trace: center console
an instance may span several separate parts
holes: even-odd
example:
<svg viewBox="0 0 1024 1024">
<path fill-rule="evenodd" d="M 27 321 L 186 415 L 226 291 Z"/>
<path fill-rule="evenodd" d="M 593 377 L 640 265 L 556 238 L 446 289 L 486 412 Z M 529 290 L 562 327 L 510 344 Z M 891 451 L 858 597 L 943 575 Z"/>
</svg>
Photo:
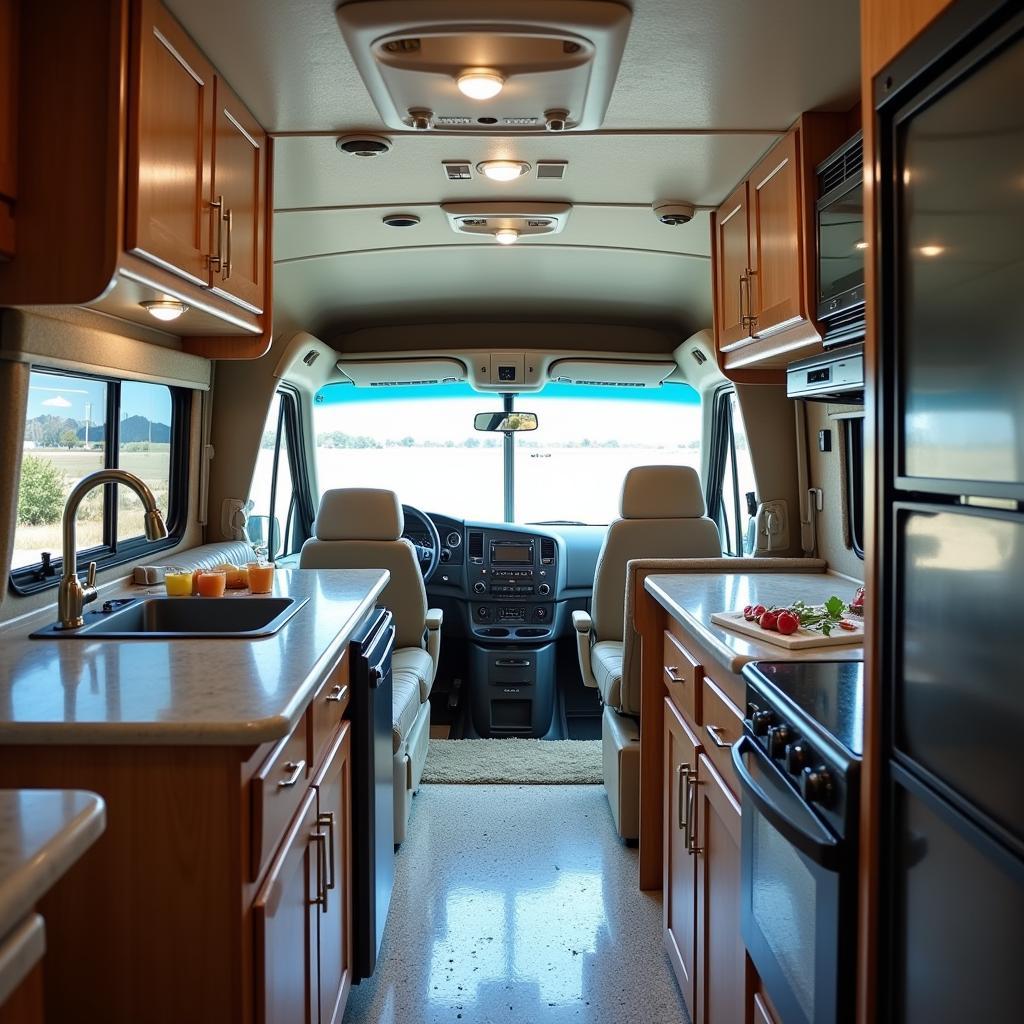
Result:
<svg viewBox="0 0 1024 1024">
<path fill-rule="evenodd" d="M 472 710 L 475 729 L 480 736 L 543 736 L 550 727 L 554 709 L 554 668 L 559 546 L 553 537 L 506 530 L 468 527 L 466 538 L 467 581 L 470 593 L 470 629 L 477 642 L 471 644 L 472 680 Z"/>
</svg>

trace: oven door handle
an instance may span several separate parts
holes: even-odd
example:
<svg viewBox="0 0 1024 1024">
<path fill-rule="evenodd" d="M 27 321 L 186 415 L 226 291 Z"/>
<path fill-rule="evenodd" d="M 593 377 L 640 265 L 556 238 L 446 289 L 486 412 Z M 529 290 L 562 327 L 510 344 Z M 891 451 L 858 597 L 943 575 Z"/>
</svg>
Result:
<svg viewBox="0 0 1024 1024">
<path fill-rule="evenodd" d="M 746 796 L 772 826 L 788 841 L 817 865 L 829 871 L 837 871 L 840 866 L 841 843 L 833 837 L 813 834 L 785 814 L 751 774 L 744 759 L 744 753 L 748 751 L 756 758 L 761 755 L 750 737 L 744 734 L 733 746 L 731 752 L 734 767 Z"/>
</svg>

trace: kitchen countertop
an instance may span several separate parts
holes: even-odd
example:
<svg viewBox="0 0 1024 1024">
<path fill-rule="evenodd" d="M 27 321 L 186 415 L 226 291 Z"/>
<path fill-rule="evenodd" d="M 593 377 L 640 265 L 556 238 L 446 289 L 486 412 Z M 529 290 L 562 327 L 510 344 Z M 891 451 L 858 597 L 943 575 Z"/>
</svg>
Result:
<svg viewBox="0 0 1024 1024">
<path fill-rule="evenodd" d="M 54 619 L 53 608 L 15 620 L 0 629 L 0 743 L 220 745 L 250 745 L 276 740 L 289 734 L 354 630 L 372 607 L 390 578 L 385 570 L 277 570 L 272 594 L 309 600 L 275 635 L 261 638 L 105 639 L 29 639 L 29 634 Z M 164 595 L 164 587 L 126 586 L 103 594 L 104 599 Z M 261 600 L 244 590 L 226 594 L 238 600 Z"/>
<path fill-rule="evenodd" d="M 33 907 L 99 837 L 105 828 L 105 807 L 100 797 L 87 792 L 48 790 L 0 790 L 0 1003 L 4 1000 L 42 956 L 45 946 L 42 919 L 32 913 Z"/>
<path fill-rule="evenodd" d="M 826 573 L 683 573 L 648 575 L 644 587 L 671 615 L 682 623 L 726 669 L 738 674 L 747 662 L 754 660 L 788 661 L 809 660 L 863 660 L 863 646 L 858 644 L 794 650 L 760 642 L 755 638 L 734 632 L 711 622 L 710 615 L 717 612 L 741 609 L 748 604 L 787 605 L 799 598 L 809 604 L 820 604 L 834 594 L 849 603 L 859 585 L 844 577 Z"/>
</svg>

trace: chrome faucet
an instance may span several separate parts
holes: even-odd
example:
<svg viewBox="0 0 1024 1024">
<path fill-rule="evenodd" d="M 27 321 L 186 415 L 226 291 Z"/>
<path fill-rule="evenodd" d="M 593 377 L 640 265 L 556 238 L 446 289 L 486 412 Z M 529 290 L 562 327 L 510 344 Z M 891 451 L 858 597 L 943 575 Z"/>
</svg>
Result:
<svg viewBox="0 0 1024 1024">
<path fill-rule="evenodd" d="M 107 483 L 124 484 L 130 487 L 137 493 L 145 508 L 144 523 L 146 539 L 156 541 L 167 537 L 167 529 L 152 492 L 146 483 L 136 475 L 122 469 L 103 469 L 84 477 L 69 494 L 64 511 L 62 524 L 63 542 L 63 573 L 58 592 L 58 609 L 60 628 L 70 630 L 84 625 L 83 606 L 97 599 L 96 583 L 96 562 L 90 562 L 85 586 L 80 582 L 77 572 L 76 520 L 78 509 L 86 494 L 99 485 Z"/>
</svg>

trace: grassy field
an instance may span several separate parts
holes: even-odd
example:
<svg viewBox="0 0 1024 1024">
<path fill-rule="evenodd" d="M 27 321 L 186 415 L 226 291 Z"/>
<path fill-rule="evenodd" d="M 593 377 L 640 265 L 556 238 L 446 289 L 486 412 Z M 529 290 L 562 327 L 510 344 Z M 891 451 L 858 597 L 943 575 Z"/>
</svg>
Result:
<svg viewBox="0 0 1024 1024">
<path fill-rule="evenodd" d="M 166 512 L 168 494 L 169 446 L 153 444 L 149 452 L 121 451 L 119 467 L 137 475 L 147 483 L 154 492 L 159 507 Z M 50 524 L 34 526 L 17 526 L 12 568 L 34 564 L 41 561 L 41 551 L 49 551 L 59 558 L 62 544 L 60 520 Z M 62 472 L 65 478 L 65 496 L 85 476 L 103 467 L 104 456 L 101 450 L 63 450 L 38 448 L 26 450 L 25 455 L 46 459 Z M 103 491 L 97 488 L 82 502 L 77 519 L 77 538 L 79 551 L 102 543 Z M 141 535 L 143 531 L 143 511 L 141 503 L 134 492 L 124 487 L 118 487 L 118 537 L 124 539 Z"/>
</svg>

